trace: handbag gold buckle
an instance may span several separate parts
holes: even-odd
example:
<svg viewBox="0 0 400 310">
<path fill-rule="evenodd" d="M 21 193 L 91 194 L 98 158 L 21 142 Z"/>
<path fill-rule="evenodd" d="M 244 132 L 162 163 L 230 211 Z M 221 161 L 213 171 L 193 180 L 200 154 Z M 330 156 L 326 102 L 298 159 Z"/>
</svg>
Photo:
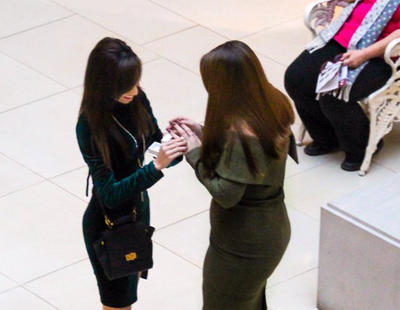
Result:
<svg viewBox="0 0 400 310">
<path fill-rule="evenodd" d="M 136 209 L 137 208 L 133 209 L 132 214 L 132 218 L 134 222 L 137 220 L 137 213 Z"/>
<path fill-rule="evenodd" d="M 109 216 L 105 215 L 105 223 L 109 228 L 113 228 L 114 224 L 108 217 Z"/>
<path fill-rule="evenodd" d="M 130 253 L 126 255 L 125 254 L 125 258 L 127 262 L 136 260 L 137 258 L 137 254 L 136 252 L 132 252 Z"/>
</svg>

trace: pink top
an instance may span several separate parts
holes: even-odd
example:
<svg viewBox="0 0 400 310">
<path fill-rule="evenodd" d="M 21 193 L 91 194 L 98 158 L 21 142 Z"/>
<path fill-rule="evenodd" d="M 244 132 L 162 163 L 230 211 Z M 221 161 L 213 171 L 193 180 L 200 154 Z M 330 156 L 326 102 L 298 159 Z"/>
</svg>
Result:
<svg viewBox="0 0 400 310">
<path fill-rule="evenodd" d="M 344 24 L 334 38 L 339 44 L 346 48 L 348 48 L 351 40 L 357 29 L 361 24 L 364 19 L 368 13 L 372 8 L 376 1 L 377 0 L 362 0 L 356 7 L 353 11 L 350 17 Z M 387 36 L 394 31 L 400 28 L 400 7 L 399 7 L 388 24 L 383 31 L 379 39 L 382 39 Z"/>
</svg>

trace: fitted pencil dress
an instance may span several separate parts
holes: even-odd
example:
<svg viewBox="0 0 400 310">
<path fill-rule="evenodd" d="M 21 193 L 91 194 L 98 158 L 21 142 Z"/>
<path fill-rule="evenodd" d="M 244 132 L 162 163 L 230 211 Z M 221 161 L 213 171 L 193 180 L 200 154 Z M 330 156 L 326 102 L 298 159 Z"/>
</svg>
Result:
<svg viewBox="0 0 400 310">
<path fill-rule="evenodd" d="M 238 136 L 234 135 L 230 142 L 226 145 L 213 177 L 208 177 L 205 173 L 201 158 L 201 149 L 197 148 L 189 153 L 186 158 L 194 169 L 199 180 L 205 186 L 212 196 L 210 215 L 211 226 L 210 243 L 205 259 L 203 273 L 203 310 L 256 310 L 267 309 L 265 294 L 267 280 L 279 263 L 287 247 L 290 237 L 290 225 L 284 201 L 283 185 L 284 181 L 286 156 L 280 159 L 265 157 L 263 150 L 257 139 L 249 136 L 250 149 L 262 174 L 254 177 L 249 171 L 242 146 Z M 232 153 L 228 150 L 232 146 Z"/>
<path fill-rule="evenodd" d="M 143 162 L 143 140 L 137 137 L 135 125 L 127 116 L 128 106 L 117 103 L 115 108 L 112 112 L 116 119 L 132 134 L 136 137 L 138 145 L 136 145 L 131 137 L 121 129 L 121 134 L 129 145 L 130 154 L 124 154 L 121 148 L 112 134 L 109 135 L 112 169 L 108 169 L 92 141 L 92 136 L 87 119 L 84 115 L 80 115 L 76 128 L 76 132 L 79 146 L 84 159 L 88 166 L 94 185 L 107 209 L 108 216 L 113 219 L 132 213 L 134 205 L 139 203 L 137 210 L 138 220 L 149 225 L 150 220 L 149 199 L 146 190 L 162 178 L 163 174 L 155 168 L 153 162 L 141 168 L 138 161 Z M 87 251 L 96 277 L 102 304 L 107 306 L 120 308 L 130 305 L 137 300 L 137 292 L 138 274 L 114 280 L 108 280 L 96 258 L 92 245 L 95 240 L 99 239 L 102 231 L 106 229 L 104 217 L 100 206 L 93 195 L 83 217 L 83 233 Z M 141 91 L 138 96 L 152 117 L 155 130 L 151 135 L 145 138 L 145 147 L 151 145 L 152 142 L 162 140 L 162 135 L 145 94 Z M 147 278 L 146 273 L 141 276 Z M 133 102 L 129 104 L 137 104 Z"/>
</svg>

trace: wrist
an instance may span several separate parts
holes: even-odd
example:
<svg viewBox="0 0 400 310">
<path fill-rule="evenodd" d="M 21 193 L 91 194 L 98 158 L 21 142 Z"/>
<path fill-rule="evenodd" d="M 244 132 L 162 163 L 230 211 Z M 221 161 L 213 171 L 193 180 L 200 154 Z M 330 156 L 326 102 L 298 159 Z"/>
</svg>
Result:
<svg viewBox="0 0 400 310">
<path fill-rule="evenodd" d="M 204 126 L 202 124 L 198 123 L 197 126 L 196 130 L 198 131 L 196 133 L 200 140 L 202 139 L 203 133 L 203 128 Z"/>
<path fill-rule="evenodd" d="M 372 52 L 369 48 L 365 48 L 361 50 L 362 52 L 362 57 L 364 62 L 369 60 L 369 59 L 373 58 Z"/>
<path fill-rule="evenodd" d="M 161 167 L 160 163 L 156 160 L 153 161 L 155 169 L 159 171 L 163 170 L 162 169 L 162 165 Z"/>
</svg>

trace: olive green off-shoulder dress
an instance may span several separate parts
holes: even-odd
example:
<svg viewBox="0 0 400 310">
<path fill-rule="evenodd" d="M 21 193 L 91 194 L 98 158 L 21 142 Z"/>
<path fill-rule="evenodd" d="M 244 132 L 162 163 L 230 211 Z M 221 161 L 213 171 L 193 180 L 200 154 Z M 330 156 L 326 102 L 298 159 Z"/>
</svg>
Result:
<svg viewBox="0 0 400 310">
<path fill-rule="evenodd" d="M 265 294 L 267 280 L 279 263 L 287 247 L 290 237 L 290 225 L 284 201 L 283 187 L 285 172 L 286 155 L 279 159 L 266 156 L 256 137 L 249 136 L 248 140 L 252 154 L 261 173 L 255 176 L 250 173 L 245 157 L 244 151 L 238 135 L 233 134 L 226 145 L 213 177 L 208 177 L 205 173 L 201 158 L 201 148 L 194 149 L 186 155 L 186 159 L 194 169 L 199 180 L 207 189 L 212 197 L 210 216 L 211 225 L 210 244 L 205 259 L 203 273 L 203 310 L 256 310 L 267 309 Z"/>
</svg>

